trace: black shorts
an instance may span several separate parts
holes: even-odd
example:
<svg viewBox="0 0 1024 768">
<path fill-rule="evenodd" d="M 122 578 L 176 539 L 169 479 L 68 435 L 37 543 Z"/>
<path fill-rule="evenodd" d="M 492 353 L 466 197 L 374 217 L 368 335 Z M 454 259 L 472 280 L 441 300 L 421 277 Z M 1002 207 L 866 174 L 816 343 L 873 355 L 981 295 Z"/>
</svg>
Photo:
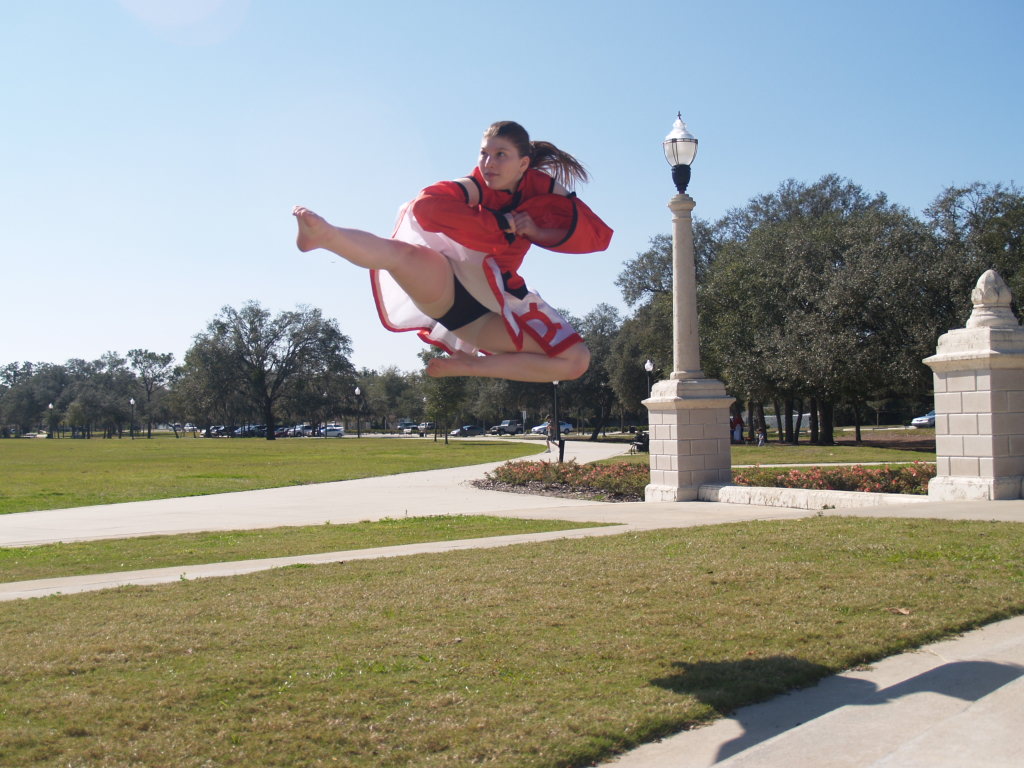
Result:
<svg viewBox="0 0 1024 768">
<path fill-rule="evenodd" d="M 458 278 L 453 275 L 454 285 L 454 297 L 452 306 L 442 317 L 434 318 L 438 323 L 450 331 L 455 331 L 492 312 L 470 294 Z"/>
</svg>

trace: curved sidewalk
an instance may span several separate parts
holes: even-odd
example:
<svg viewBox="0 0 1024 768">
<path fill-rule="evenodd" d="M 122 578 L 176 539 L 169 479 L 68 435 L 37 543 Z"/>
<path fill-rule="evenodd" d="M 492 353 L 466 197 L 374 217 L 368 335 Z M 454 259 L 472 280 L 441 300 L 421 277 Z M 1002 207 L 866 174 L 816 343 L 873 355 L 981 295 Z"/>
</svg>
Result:
<svg viewBox="0 0 1024 768">
<path fill-rule="evenodd" d="M 504 462 L 399 474 L 336 482 L 208 495 L 0 515 L 0 547 L 24 546 L 52 543 L 217 530 L 234 530 L 360 521 L 443 514 L 494 513 L 558 506 L 585 506 L 588 502 L 480 490 L 468 484 Z M 568 440 L 564 459 L 576 458 L 581 463 L 618 455 L 629 449 L 627 445 Z M 526 459 L 550 460 L 554 455 L 542 452 Z"/>
<path fill-rule="evenodd" d="M 285 566 L 509 545 L 531 541 L 615 534 L 630 530 L 700 525 L 731 521 L 800 517 L 807 511 L 738 504 L 681 504 L 607 503 L 476 489 L 470 483 L 502 462 L 418 472 L 313 485 L 12 514 L 0 517 L 0 548 L 205 531 L 240 530 L 288 526 L 334 524 L 414 516 L 482 514 L 620 525 L 552 532 L 305 555 L 293 557 L 228 562 L 58 578 L 0 584 L 0 601 L 111 588 L 119 586 L 166 583 L 186 579 L 236 575 Z M 614 456 L 629 450 L 625 445 L 572 440 L 566 443 L 565 458 L 585 462 Z M 542 452 L 531 458 L 552 460 L 554 455 Z"/>
</svg>

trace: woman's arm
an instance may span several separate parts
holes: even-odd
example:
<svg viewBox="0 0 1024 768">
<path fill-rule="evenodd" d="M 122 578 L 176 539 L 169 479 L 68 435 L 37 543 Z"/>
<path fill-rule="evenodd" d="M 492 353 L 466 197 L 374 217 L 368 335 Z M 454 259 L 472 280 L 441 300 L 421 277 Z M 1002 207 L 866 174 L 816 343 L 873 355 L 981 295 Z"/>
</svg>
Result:
<svg viewBox="0 0 1024 768">
<path fill-rule="evenodd" d="M 445 180 L 424 189 L 413 203 L 412 212 L 418 222 L 425 230 L 444 234 L 466 247 L 487 253 L 497 253 L 508 247 L 508 241 L 496 215 L 492 212 L 475 205 L 473 190 L 460 182 Z"/>
<path fill-rule="evenodd" d="M 516 211 L 516 215 L 529 214 L 537 240 L 527 234 L 519 232 L 538 245 L 557 252 L 574 253 L 586 253 L 606 250 L 610 242 L 612 231 L 587 205 L 574 196 L 563 197 L 554 193 L 532 198 L 524 202 Z M 524 222 L 524 226 L 529 230 L 531 225 Z"/>
<path fill-rule="evenodd" d="M 550 246 L 563 241 L 568 231 L 564 228 L 552 227 L 541 227 L 534 221 L 530 213 L 523 211 L 517 211 L 508 214 L 507 218 L 511 227 L 511 231 L 518 236 L 524 237 L 534 243 L 541 246 Z"/>
</svg>

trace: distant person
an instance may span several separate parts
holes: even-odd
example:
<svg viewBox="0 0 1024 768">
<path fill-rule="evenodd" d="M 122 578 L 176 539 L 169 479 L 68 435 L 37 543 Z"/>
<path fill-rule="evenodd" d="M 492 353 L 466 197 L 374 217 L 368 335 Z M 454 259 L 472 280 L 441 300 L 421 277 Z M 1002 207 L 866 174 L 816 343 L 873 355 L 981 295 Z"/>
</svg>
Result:
<svg viewBox="0 0 1024 768">
<path fill-rule="evenodd" d="M 557 252 L 583 254 L 607 249 L 613 231 L 567 188 L 574 183 L 588 181 L 588 174 L 577 159 L 548 142 L 532 141 L 520 124 L 506 120 L 492 124 L 483 135 L 477 166 L 468 177 L 430 185 L 402 209 L 391 240 L 358 230 L 335 227 L 314 212 L 297 205 L 292 212 L 298 221 L 297 247 L 303 252 L 322 247 L 370 271 L 378 313 L 385 327 L 393 331 L 416 330 L 424 341 L 443 348 L 450 356 L 430 359 L 426 368 L 429 376 L 478 376 L 536 382 L 578 379 L 589 367 L 590 353 L 580 336 L 554 308 L 526 286 L 518 271 L 532 244 Z"/>
<path fill-rule="evenodd" d="M 553 444 L 556 448 L 558 446 L 560 438 L 559 429 L 559 424 L 549 416 L 547 420 L 546 439 L 546 452 L 550 452 Z"/>
<path fill-rule="evenodd" d="M 734 443 L 743 443 L 743 426 L 744 424 L 742 418 L 738 413 L 730 419 L 731 435 L 731 441 Z"/>
<path fill-rule="evenodd" d="M 757 447 L 764 447 L 767 442 L 767 436 L 766 431 L 764 426 L 760 426 L 757 431 Z"/>
</svg>

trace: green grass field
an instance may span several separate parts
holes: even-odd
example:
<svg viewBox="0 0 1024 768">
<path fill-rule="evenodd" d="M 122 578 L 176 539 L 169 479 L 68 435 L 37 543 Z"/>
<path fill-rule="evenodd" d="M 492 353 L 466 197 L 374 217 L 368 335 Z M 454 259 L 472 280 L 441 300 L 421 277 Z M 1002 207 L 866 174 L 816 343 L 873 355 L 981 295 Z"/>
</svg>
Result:
<svg viewBox="0 0 1024 768">
<path fill-rule="evenodd" d="M 350 524 L 326 524 L 314 526 L 293 526 L 264 529 L 208 532 L 5 548 L 0 548 L 0 583 L 78 575 L 98 574 L 209 563 L 271 558 L 470 538 L 477 538 L 601 526 L 597 523 L 575 523 L 567 521 L 525 520 L 484 516 L 438 516 L 417 518 L 388 519 Z"/>
<path fill-rule="evenodd" d="M 844 463 L 864 463 L 885 462 L 908 463 L 916 461 L 935 461 L 935 450 L 922 451 L 848 444 L 830 446 L 770 444 L 761 448 L 749 445 L 732 445 L 731 452 L 733 466 L 774 465 L 791 466 L 804 464 L 809 465 Z M 608 460 L 604 462 L 627 461 L 639 463 L 648 463 L 648 454 L 639 453 Z"/>
<path fill-rule="evenodd" d="M 584 766 L 624 749 L 698 724 L 829 675 L 992 620 L 1024 612 L 1024 525 L 1004 523 L 814 517 L 792 521 L 766 521 L 283 569 L 241 576 L 0 603 L 0 762 L 5 768 L 75 766 L 280 766 L 421 767 L 482 764 L 535 768 Z"/>
<path fill-rule="evenodd" d="M 512 442 L 451 440 L 449 444 L 426 439 L 291 439 L 270 441 L 255 439 L 177 439 L 162 437 L 149 440 L 0 439 L 0 514 L 16 512 L 217 493 L 326 482 L 507 460 L 537 454 L 544 446 Z"/>
</svg>

